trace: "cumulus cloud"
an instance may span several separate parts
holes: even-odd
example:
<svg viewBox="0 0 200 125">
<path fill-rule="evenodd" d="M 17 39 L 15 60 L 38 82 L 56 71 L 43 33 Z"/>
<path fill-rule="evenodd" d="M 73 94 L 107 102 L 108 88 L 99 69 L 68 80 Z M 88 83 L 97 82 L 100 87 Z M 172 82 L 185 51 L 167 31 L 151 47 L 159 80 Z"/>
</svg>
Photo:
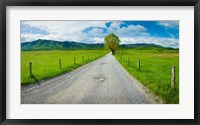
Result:
<svg viewBox="0 0 200 125">
<path fill-rule="evenodd" d="M 40 36 L 39 35 L 37 39 L 45 39 L 60 40 L 64 41 L 66 40 L 77 41 L 82 42 L 86 40 L 87 35 L 81 32 L 85 29 L 92 26 L 93 27 L 100 27 L 105 28 L 106 26 L 106 21 L 24 21 L 23 23 L 28 25 L 33 28 L 38 28 L 44 31 L 46 31 L 50 34 Z M 20 40 L 25 40 L 21 42 L 30 41 L 31 41 L 30 37 L 31 38 L 33 38 L 32 40 L 36 40 L 34 38 L 36 37 L 32 37 L 37 35 L 26 34 L 22 34 L 24 35 L 22 36 L 27 36 L 27 40 L 26 37 Z M 29 35 L 31 36 L 28 36 Z M 81 39 L 82 38 L 84 39 Z"/>
<path fill-rule="evenodd" d="M 171 33 L 170 37 L 166 37 L 154 36 L 149 32 L 148 28 L 142 25 L 138 24 L 126 24 L 125 25 L 123 21 L 24 21 L 20 24 L 22 28 L 26 28 L 26 29 L 22 31 L 27 31 L 31 30 L 35 32 L 22 32 L 21 35 L 21 42 L 25 42 L 32 41 L 39 39 L 45 39 L 61 41 L 71 41 L 87 43 L 103 43 L 104 39 L 105 36 L 110 33 L 115 33 L 120 38 L 121 42 L 120 44 L 127 44 L 146 43 L 150 43 L 160 45 L 165 47 L 169 47 L 178 48 L 179 46 L 179 39 L 172 36 L 175 35 L 169 31 L 164 29 L 172 29 L 172 31 L 175 27 L 179 28 L 179 22 L 177 21 L 162 21 L 156 22 L 155 26 L 159 26 L 158 25 L 162 26 L 166 33 L 170 34 Z M 109 23 L 109 25 L 105 24 Z"/>
<path fill-rule="evenodd" d="M 116 21 L 112 22 L 108 30 L 110 31 L 108 32 L 113 32 L 120 29 L 120 25 L 123 23 L 120 21 Z"/>
<path fill-rule="evenodd" d="M 86 28 L 91 26 L 96 27 L 104 27 L 104 28 L 106 27 L 105 23 L 107 22 L 105 21 L 26 21 L 23 23 L 30 25 L 30 26 L 39 28 L 43 30 L 45 30 L 51 33 L 64 32 L 71 32 L 80 31 Z"/>
<path fill-rule="evenodd" d="M 118 29 L 115 31 L 113 32 L 120 36 L 130 36 L 141 35 L 145 35 L 149 34 L 145 32 L 148 30 L 144 27 L 140 25 L 128 25 L 128 27 L 123 27 L 119 29 Z"/>
<path fill-rule="evenodd" d="M 121 42 L 120 44 L 137 44 L 141 43 L 152 44 L 161 45 L 159 46 L 167 47 L 178 48 L 179 44 L 179 40 L 174 38 L 159 38 L 151 36 L 146 36 L 148 37 L 124 37 L 120 38 Z"/>
<path fill-rule="evenodd" d="M 97 37 L 93 38 L 92 42 L 93 40 L 93 43 L 103 43 L 104 42 L 104 38 L 100 38 Z"/>
<path fill-rule="evenodd" d="M 104 30 L 99 28 L 91 28 L 93 29 L 88 32 L 88 33 L 95 37 L 102 37 L 104 34 Z"/>
<path fill-rule="evenodd" d="M 38 38 L 42 38 L 44 36 L 40 34 L 21 34 L 21 41 L 32 42 L 30 41 L 37 40 Z"/>
<path fill-rule="evenodd" d="M 127 25 L 127 27 L 120 27 L 121 23 L 122 24 L 124 23 L 121 21 L 114 21 L 114 23 L 113 21 L 108 29 L 109 34 L 110 33 L 114 33 L 120 37 L 127 36 L 143 35 L 148 35 L 147 30 L 144 26 L 140 25 Z"/>
</svg>

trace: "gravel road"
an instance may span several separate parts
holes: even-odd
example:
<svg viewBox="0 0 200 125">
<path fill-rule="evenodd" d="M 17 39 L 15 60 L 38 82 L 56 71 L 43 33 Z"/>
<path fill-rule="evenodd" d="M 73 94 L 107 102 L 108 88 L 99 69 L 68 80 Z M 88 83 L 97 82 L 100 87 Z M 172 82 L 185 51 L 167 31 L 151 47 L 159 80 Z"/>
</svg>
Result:
<svg viewBox="0 0 200 125">
<path fill-rule="evenodd" d="M 128 74 L 124 68 L 122 67 L 111 53 L 110 53 L 105 56 L 101 58 L 79 68 L 73 71 L 56 77 L 48 80 L 45 80 L 33 85 L 25 86 L 21 87 L 21 103 L 24 104 L 149 104 L 162 103 L 161 99 L 160 99 L 150 92 L 144 87 L 134 78 Z"/>
</svg>

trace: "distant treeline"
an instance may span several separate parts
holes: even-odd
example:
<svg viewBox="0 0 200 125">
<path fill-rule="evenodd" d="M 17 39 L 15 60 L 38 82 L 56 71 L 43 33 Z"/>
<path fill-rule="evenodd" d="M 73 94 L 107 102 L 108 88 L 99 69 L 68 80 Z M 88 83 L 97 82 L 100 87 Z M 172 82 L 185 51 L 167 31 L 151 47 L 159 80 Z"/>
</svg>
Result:
<svg viewBox="0 0 200 125">
<path fill-rule="evenodd" d="M 21 43 L 21 50 L 24 51 L 31 51 L 48 50 L 87 50 L 105 49 L 104 44 L 99 43 L 93 44 L 80 43 L 76 42 L 66 41 L 63 42 L 50 40 L 44 40 L 40 39 L 35 41 L 29 42 L 27 42 Z M 147 49 L 154 49 L 161 50 L 168 49 L 172 50 L 175 48 L 166 48 L 158 45 L 152 44 L 122 44 L 124 45 L 120 45 L 120 49 L 142 49 L 140 50 Z"/>
</svg>

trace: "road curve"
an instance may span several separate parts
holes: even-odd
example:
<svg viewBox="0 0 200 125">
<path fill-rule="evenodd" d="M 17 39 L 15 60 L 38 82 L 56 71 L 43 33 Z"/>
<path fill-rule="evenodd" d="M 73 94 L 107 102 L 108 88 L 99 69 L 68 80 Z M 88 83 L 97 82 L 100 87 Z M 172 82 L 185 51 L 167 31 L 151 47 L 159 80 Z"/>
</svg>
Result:
<svg viewBox="0 0 200 125">
<path fill-rule="evenodd" d="M 150 93 L 147 89 L 140 84 L 135 78 L 131 77 L 112 55 L 110 53 L 105 56 L 101 58 L 79 68 L 73 71 L 56 77 L 51 79 L 42 81 L 37 84 L 26 86 L 21 87 L 21 103 L 24 104 L 150 104 L 161 103 L 159 98 L 154 96 L 154 94 Z"/>
</svg>

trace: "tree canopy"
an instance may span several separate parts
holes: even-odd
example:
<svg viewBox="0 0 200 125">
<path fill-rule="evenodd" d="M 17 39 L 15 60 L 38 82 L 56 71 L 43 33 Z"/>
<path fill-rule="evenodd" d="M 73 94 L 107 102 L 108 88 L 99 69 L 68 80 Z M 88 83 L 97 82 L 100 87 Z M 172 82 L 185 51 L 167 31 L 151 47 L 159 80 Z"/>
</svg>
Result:
<svg viewBox="0 0 200 125">
<path fill-rule="evenodd" d="M 120 41 L 119 37 L 112 33 L 110 34 L 108 34 L 104 39 L 104 44 L 106 48 L 110 49 L 113 55 L 115 54 L 115 52 L 117 49 L 119 45 Z"/>
</svg>

